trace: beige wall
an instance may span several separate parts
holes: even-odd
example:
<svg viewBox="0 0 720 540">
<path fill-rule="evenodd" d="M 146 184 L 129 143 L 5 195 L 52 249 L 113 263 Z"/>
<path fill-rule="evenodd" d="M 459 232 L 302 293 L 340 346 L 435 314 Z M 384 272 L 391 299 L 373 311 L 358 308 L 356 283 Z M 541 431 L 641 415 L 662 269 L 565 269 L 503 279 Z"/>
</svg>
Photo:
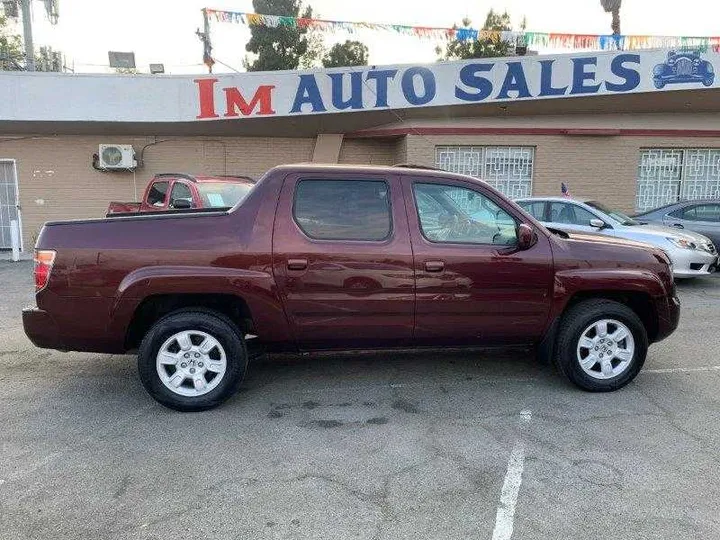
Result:
<svg viewBox="0 0 720 540">
<path fill-rule="evenodd" d="M 158 172 L 178 172 L 214 174 L 247 174 L 258 178 L 271 166 L 286 163 L 311 161 L 315 138 L 195 138 L 171 139 L 147 147 L 144 152 L 144 167 L 138 168 L 134 180 L 133 173 L 96 171 L 91 166 L 91 156 L 98 151 L 98 143 L 132 144 L 138 156 L 142 147 L 155 141 L 154 137 L 85 136 L 58 136 L 52 137 L 24 138 L 15 140 L 0 137 L 0 159 L 15 159 L 17 163 L 19 190 L 22 213 L 23 237 L 26 251 L 32 249 L 35 236 L 45 221 L 76 218 L 103 217 L 111 200 L 129 201 L 136 200 L 134 181 L 137 187 L 137 196 L 141 197 L 150 178 Z"/>
<path fill-rule="evenodd" d="M 316 138 L 258 138 L 246 137 L 157 139 L 150 137 L 85 136 L 42 137 L 0 138 L 0 159 L 17 159 L 25 250 L 31 249 L 37 232 L 45 221 L 52 220 L 103 216 L 110 200 L 136 200 L 134 181 L 140 198 L 149 179 L 158 172 L 179 172 L 217 174 L 247 174 L 258 177 L 277 164 L 312 161 Z M 609 204 L 628 211 L 634 210 L 637 170 L 640 149 L 644 147 L 720 147 L 720 137 L 667 137 L 631 136 L 597 137 L 523 135 L 439 135 L 428 136 L 412 134 L 405 137 L 383 138 L 345 138 L 340 149 L 339 162 L 384 165 L 407 162 L 434 166 L 436 145 L 512 145 L 536 147 L 533 195 L 559 195 L 561 181 L 569 184 L 573 196 L 597 198 Z M 102 173 L 91 168 L 91 156 L 98 151 L 98 143 L 132 144 L 138 156 L 144 145 L 144 167 L 138 169 L 134 179 L 132 173 Z"/>
<path fill-rule="evenodd" d="M 434 166 L 436 145 L 491 145 L 536 146 L 533 181 L 533 195 L 560 195 L 560 184 L 565 181 L 574 197 L 591 197 L 628 212 L 634 211 L 636 192 L 636 182 L 641 148 L 684 148 L 711 147 L 720 148 L 720 137 L 674 137 L 636 136 L 595 137 L 569 136 L 451 135 L 433 136 L 407 135 L 407 162 Z"/>
<path fill-rule="evenodd" d="M 339 163 L 344 164 L 361 164 L 384 165 L 391 165 L 396 163 L 396 139 L 364 139 L 362 138 L 358 139 L 346 138 L 343 143 L 339 158 Z"/>
<path fill-rule="evenodd" d="M 250 137 L 224 138 L 172 138 L 100 136 L 48 136 L 24 137 L 0 137 L 0 159 L 15 159 L 17 163 L 24 243 L 26 251 L 32 249 L 37 234 L 45 221 L 94 217 L 104 217 L 110 200 L 131 201 L 141 197 L 150 178 L 159 172 L 182 172 L 194 174 L 246 174 L 257 178 L 273 166 L 288 163 L 312 161 L 316 138 L 254 138 Z M 396 155 L 400 139 L 345 139 L 340 150 L 339 162 L 346 163 L 389 165 L 397 162 Z M 91 167 L 91 158 L 100 143 L 132 144 L 139 159 L 141 150 L 146 144 L 143 157 L 144 167 L 138 168 L 135 174 L 122 172 L 100 172 Z"/>
</svg>

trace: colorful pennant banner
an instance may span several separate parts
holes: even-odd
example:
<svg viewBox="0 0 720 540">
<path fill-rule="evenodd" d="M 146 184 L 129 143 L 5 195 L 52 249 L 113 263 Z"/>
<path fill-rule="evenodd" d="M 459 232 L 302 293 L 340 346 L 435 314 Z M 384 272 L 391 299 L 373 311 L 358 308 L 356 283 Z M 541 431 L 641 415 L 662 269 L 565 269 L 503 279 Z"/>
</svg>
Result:
<svg viewBox="0 0 720 540">
<path fill-rule="evenodd" d="M 383 31 L 435 40 L 482 40 L 503 41 L 516 44 L 524 44 L 531 48 L 556 48 L 602 50 L 624 50 L 670 48 L 681 48 L 720 51 L 720 37 L 615 35 L 574 34 L 512 31 L 493 31 L 464 28 L 429 27 L 363 22 L 340 21 L 308 18 L 304 18 L 218 10 L 208 8 L 204 9 L 210 19 L 219 22 L 229 22 L 253 26 L 310 28 L 322 31 L 352 33 L 363 30 Z"/>
</svg>

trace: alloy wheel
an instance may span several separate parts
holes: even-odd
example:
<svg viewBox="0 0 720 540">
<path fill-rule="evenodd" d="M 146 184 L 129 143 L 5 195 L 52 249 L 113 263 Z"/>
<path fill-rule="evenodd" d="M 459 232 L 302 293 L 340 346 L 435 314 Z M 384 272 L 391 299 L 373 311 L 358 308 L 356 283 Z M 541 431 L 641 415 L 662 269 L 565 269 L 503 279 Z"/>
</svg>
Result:
<svg viewBox="0 0 720 540">
<path fill-rule="evenodd" d="M 172 392 L 179 395 L 189 397 L 196 397 L 206 394 L 218 386 L 223 378 L 227 368 L 227 358 L 224 348 L 217 339 L 205 332 L 197 330 L 184 330 L 173 335 L 165 341 L 158 351 L 156 359 L 156 366 L 157 372 L 163 384 Z"/>
<path fill-rule="evenodd" d="M 635 353 L 635 343 L 631 330 L 623 323 L 614 319 L 602 319 L 592 323 L 581 334 L 577 347 L 577 359 L 584 372 L 591 377 L 602 380 L 616 377 L 623 373 L 630 365 Z"/>
</svg>

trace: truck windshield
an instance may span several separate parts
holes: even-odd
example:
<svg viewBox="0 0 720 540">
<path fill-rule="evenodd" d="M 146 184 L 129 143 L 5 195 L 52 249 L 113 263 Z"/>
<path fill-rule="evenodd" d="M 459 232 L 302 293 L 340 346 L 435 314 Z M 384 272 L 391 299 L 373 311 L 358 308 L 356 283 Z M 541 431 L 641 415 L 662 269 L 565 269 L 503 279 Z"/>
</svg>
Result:
<svg viewBox="0 0 720 540">
<path fill-rule="evenodd" d="M 598 202 L 594 201 L 586 201 L 585 204 L 602 212 L 606 214 L 614 220 L 623 225 L 629 226 L 634 225 L 640 225 L 641 223 L 633 219 L 621 212 L 610 208 Z"/>
<path fill-rule="evenodd" d="M 204 182 L 195 184 L 203 202 L 203 207 L 208 208 L 219 208 L 232 207 L 245 198 L 255 184 L 247 183 L 215 182 Z"/>
</svg>

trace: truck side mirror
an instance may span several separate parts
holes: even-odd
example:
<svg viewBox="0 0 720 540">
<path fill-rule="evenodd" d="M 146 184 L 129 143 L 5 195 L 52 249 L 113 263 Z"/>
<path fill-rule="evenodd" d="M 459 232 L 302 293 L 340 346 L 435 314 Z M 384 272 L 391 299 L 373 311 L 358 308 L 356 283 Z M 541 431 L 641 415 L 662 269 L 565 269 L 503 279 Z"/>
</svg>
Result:
<svg viewBox="0 0 720 540">
<path fill-rule="evenodd" d="M 175 209 L 188 209 L 192 208 L 192 202 L 186 199 L 176 199 L 171 202 L 171 207 Z"/>
<path fill-rule="evenodd" d="M 537 235 L 533 228 L 529 225 L 525 223 L 521 223 L 517 229 L 517 245 L 519 250 L 527 250 L 535 244 L 537 240 Z"/>
</svg>

